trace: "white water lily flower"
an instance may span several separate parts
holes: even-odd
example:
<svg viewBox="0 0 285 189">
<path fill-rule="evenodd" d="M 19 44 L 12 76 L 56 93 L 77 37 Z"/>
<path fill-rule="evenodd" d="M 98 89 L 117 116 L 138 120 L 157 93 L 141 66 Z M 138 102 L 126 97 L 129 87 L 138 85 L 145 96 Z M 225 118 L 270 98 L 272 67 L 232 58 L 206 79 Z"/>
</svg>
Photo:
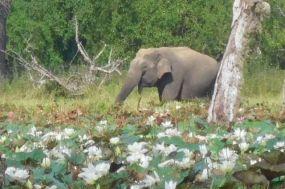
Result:
<svg viewBox="0 0 285 189">
<path fill-rule="evenodd" d="M 43 159 L 41 165 L 43 168 L 49 168 L 51 164 L 51 162 L 50 158 L 47 157 Z"/>
<path fill-rule="evenodd" d="M 90 139 L 91 140 L 86 141 L 86 143 L 82 146 L 86 147 L 91 146 L 95 144 L 95 141 Z"/>
<path fill-rule="evenodd" d="M 25 183 L 25 187 L 28 189 L 33 189 L 33 186 L 30 180 L 29 180 Z"/>
<path fill-rule="evenodd" d="M 177 128 L 172 128 L 174 129 L 171 128 L 169 129 L 168 129 L 165 131 L 160 133 L 159 132 L 157 136 L 158 138 L 167 137 L 180 136 L 181 134 L 180 130 L 179 132 Z"/>
<path fill-rule="evenodd" d="M 161 123 L 161 126 L 165 128 L 168 128 L 173 126 L 174 125 L 170 122 L 172 121 L 166 120 L 165 121 Z"/>
<path fill-rule="evenodd" d="M 110 143 L 113 144 L 118 144 L 120 142 L 120 138 L 118 137 L 113 137 L 110 139 Z"/>
<path fill-rule="evenodd" d="M 34 189 L 42 189 L 42 186 L 38 184 L 35 184 L 33 185 Z"/>
<path fill-rule="evenodd" d="M 43 142 L 47 143 L 48 142 L 54 140 L 59 141 L 63 139 L 64 139 L 64 135 L 62 133 L 58 132 L 49 132 L 47 133 L 41 137 Z"/>
<path fill-rule="evenodd" d="M 275 149 L 278 149 L 282 152 L 284 152 L 285 142 L 283 141 L 278 141 L 274 146 Z"/>
<path fill-rule="evenodd" d="M 146 175 L 144 179 L 145 180 L 140 181 L 138 184 L 134 185 L 133 185 L 129 188 L 134 189 L 150 188 L 157 183 L 160 182 L 160 179 L 158 174 L 154 171 L 154 175 L 150 176 L 152 175 Z"/>
<path fill-rule="evenodd" d="M 146 142 L 134 142 L 134 143 L 127 146 L 129 153 L 126 160 L 130 163 L 139 163 L 139 165 L 145 168 L 147 168 L 149 164 L 149 162 L 153 159 L 149 156 L 146 156 L 145 153 L 149 150 L 145 149 Z"/>
<path fill-rule="evenodd" d="M 202 173 L 201 173 L 196 176 L 195 181 L 202 182 L 203 182 L 209 179 L 209 174 L 208 169 L 204 168 L 206 169 L 203 169 Z"/>
<path fill-rule="evenodd" d="M 253 165 L 257 163 L 259 161 L 255 160 L 250 160 L 250 165 Z"/>
<path fill-rule="evenodd" d="M 177 166 L 182 169 L 186 169 L 191 167 L 191 166 L 195 164 L 195 160 L 194 160 L 190 158 L 186 157 L 181 160 L 182 161 L 172 159 L 168 160 L 165 161 L 159 164 L 158 163 L 158 167 L 160 167 L 173 166 L 173 165 Z"/>
<path fill-rule="evenodd" d="M 34 125 L 28 132 L 27 134 L 30 135 L 37 137 L 41 135 L 42 133 L 42 131 L 37 131 L 36 127 Z"/>
<path fill-rule="evenodd" d="M 107 126 L 107 120 L 101 120 L 97 126 L 95 127 L 98 132 L 101 133 L 102 133 L 106 130 Z"/>
<path fill-rule="evenodd" d="M 3 153 L 0 157 L 0 159 L 6 159 L 6 155 Z"/>
<path fill-rule="evenodd" d="M 99 159 L 103 157 L 102 152 L 102 150 L 98 147 L 94 146 L 90 146 L 90 147 L 86 149 L 82 152 L 87 153 L 88 153 L 88 156 L 93 158 L 93 157 L 97 159 Z"/>
<path fill-rule="evenodd" d="M 59 146 L 59 152 L 63 154 L 64 155 L 66 155 L 70 157 L 71 155 L 71 151 L 68 147 L 64 146 Z"/>
<path fill-rule="evenodd" d="M 141 153 L 132 153 L 134 154 L 130 154 L 127 158 L 126 160 L 128 160 L 126 161 L 132 164 L 133 163 L 138 163 L 141 167 L 146 168 L 148 167 L 149 163 L 152 159 L 150 156 L 146 156 L 145 154 Z"/>
<path fill-rule="evenodd" d="M 21 152 L 29 152 L 33 151 L 34 147 L 33 149 L 30 147 L 26 145 L 28 144 L 25 144 L 19 148 L 18 151 Z"/>
<path fill-rule="evenodd" d="M 139 165 L 144 168 L 148 168 L 149 164 L 149 163 L 152 159 L 152 157 L 144 155 L 142 155 L 139 162 Z"/>
<path fill-rule="evenodd" d="M 228 148 L 225 148 L 221 150 L 219 154 L 219 159 L 221 163 L 219 164 L 218 165 L 218 170 L 219 168 L 222 172 L 226 173 L 229 172 L 234 168 L 236 161 L 238 158 L 238 156 L 235 151 L 232 150 Z"/>
<path fill-rule="evenodd" d="M 134 142 L 134 143 L 127 146 L 129 152 L 132 153 L 143 153 L 147 152 L 147 149 L 144 149 L 144 148 L 147 143 L 145 142 Z"/>
<path fill-rule="evenodd" d="M 98 123 L 101 125 L 105 125 L 106 127 L 107 123 L 107 120 L 102 120 Z"/>
<path fill-rule="evenodd" d="M 256 140 L 257 143 L 265 145 L 265 144 L 268 140 L 276 138 L 275 137 L 275 136 L 271 134 L 266 134 L 262 136 L 258 136 Z"/>
<path fill-rule="evenodd" d="M 64 134 L 68 136 L 68 137 L 74 134 L 75 132 L 76 131 L 72 128 L 65 128 L 63 132 L 64 132 Z"/>
<path fill-rule="evenodd" d="M 199 150 L 203 158 L 207 155 L 208 151 L 206 146 L 204 143 L 203 145 L 199 145 Z"/>
<path fill-rule="evenodd" d="M 56 147 L 49 151 L 48 150 L 44 150 L 44 153 L 49 157 L 53 157 L 57 159 L 64 160 L 66 156 L 69 156 L 70 158 L 71 154 L 71 150 L 68 148 L 64 146 L 58 146 L 60 147 Z"/>
<path fill-rule="evenodd" d="M 20 152 L 31 152 L 36 149 L 42 148 L 43 150 L 45 147 L 45 145 L 41 142 L 33 142 L 32 144 L 26 143 L 18 149 Z"/>
<path fill-rule="evenodd" d="M 271 134 L 265 134 L 264 137 L 266 140 L 275 139 L 273 138 L 277 137 Z"/>
<path fill-rule="evenodd" d="M 206 136 L 208 140 L 209 139 L 214 139 L 219 138 L 221 137 L 215 134 L 210 134 Z"/>
<path fill-rule="evenodd" d="M 18 168 L 12 167 L 8 167 L 5 171 L 5 175 L 7 176 L 8 180 L 12 182 L 17 181 L 21 183 L 25 183 L 29 176 L 29 172 L 26 170 Z"/>
<path fill-rule="evenodd" d="M 55 185 L 51 185 L 53 186 L 48 186 L 44 188 L 46 189 L 57 189 L 57 186 Z"/>
<path fill-rule="evenodd" d="M 89 138 L 85 133 L 82 137 L 82 135 L 77 136 L 79 137 L 79 142 L 81 143 L 85 141 L 89 140 L 90 136 Z"/>
<path fill-rule="evenodd" d="M 220 161 L 225 161 L 223 160 L 228 161 L 236 161 L 238 158 L 238 156 L 235 151 L 234 151 L 229 148 L 225 148 L 220 151 L 219 156 Z"/>
<path fill-rule="evenodd" d="M 82 172 L 77 176 L 83 179 L 88 184 L 94 184 L 95 181 L 101 177 L 108 174 L 110 168 L 110 164 L 108 163 L 101 163 L 94 166 L 93 164 L 89 164 L 87 168 L 82 168 L 83 172 Z"/>
<path fill-rule="evenodd" d="M 178 152 L 182 152 L 181 151 L 184 153 L 184 157 L 186 158 L 193 159 L 193 152 L 188 149 L 182 148 L 183 149 L 179 149 Z"/>
<path fill-rule="evenodd" d="M 171 180 L 167 182 L 165 180 L 165 189 L 176 189 L 177 183 L 176 181 Z"/>
<path fill-rule="evenodd" d="M 142 156 L 144 156 L 144 154 L 138 153 L 134 153 L 132 154 L 131 154 L 126 158 L 127 162 L 131 163 L 131 164 L 139 161 Z"/>
<path fill-rule="evenodd" d="M 176 161 L 173 159 L 169 159 L 171 160 L 167 160 L 159 164 L 158 163 L 158 167 L 164 167 L 172 165 L 176 165 L 175 164 Z"/>
<path fill-rule="evenodd" d="M 116 172 L 117 173 L 119 173 L 126 170 L 126 167 L 124 166 L 120 167 Z"/>
<path fill-rule="evenodd" d="M 99 134 L 100 133 L 104 133 L 106 129 L 106 126 L 104 125 L 99 125 L 101 126 L 97 126 L 95 127 Z"/>
<path fill-rule="evenodd" d="M 196 137 L 199 141 L 200 142 L 207 142 L 208 140 L 206 136 L 199 135 L 195 135 L 195 139 Z"/>
<path fill-rule="evenodd" d="M 191 167 L 194 163 L 195 165 L 195 160 L 193 158 L 193 152 L 189 151 L 191 150 L 185 149 L 179 149 L 178 152 L 184 152 L 184 157 L 181 161 L 172 159 L 168 160 L 167 160 L 163 162 L 158 165 L 160 167 L 173 166 L 173 165 L 177 166 L 182 169 L 186 169 Z"/>
<path fill-rule="evenodd" d="M 239 143 L 239 145 L 238 145 L 242 152 L 246 151 L 249 147 L 249 144 L 247 142 L 243 141 L 244 142 Z"/>
<path fill-rule="evenodd" d="M 161 153 L 166 156 L 167 156 L 173 152 L 177 151 L 177 147 L 176 146 L 172 144 L 168 146 L 165 146 L 163 142 L 162 144 L 156 144 L 155 148 L 154 146 L 154 151 L 157 152 Z"/>
<path fill-rule="evenodd" d="M 219 170 L 220 170 L 225 173 L 232 171 L 232 170 L 235 166 L 235 161 L 224 160 L 226 161 L 222 161 L 220 165 L 219 163 L 218 166 Z"/>
<path fill-rule="evenodd" d="M 146 124 L 151 126 L 154 125 L 155 122 L 153 122 L 157 119 L 152 115 L 150 116 L 149 116 Z"/>
<path fill-rule="evenodd" d="M 16 147 L 15 149 L 15 153 L 21 152 L 20 151 L 19 147 Z"/>
<path fill-rule="evenodd" d="M 7 139 L 8 138 L 4 135 L 5 136 L 1 136 L 0 139 L 0 143 L 4 143 Z"/>
<path fill-rule="evenodd" d="M 234 134 L 234 138 L 235 137 L 240 140 L 244 140 L 246 136 L 247 132 L 243 129 L 237 128 L 234 130 L 233 136 Z"/>
<path fill-rule="evenodd" d="M 177 110 L 181 109 L 181 105 L 176 105 L 175 109 L 176 107 L 176 111 Z"/>
<path fill-rule="evenodd" d="M 259 144 L 264 144 L 264 146 L 267 141 L 264 139 L 264 136 L 259 136 L 256 138 L 256 142 Z"/>
<path fill-rule="evenodd" d="M 184 148 L 180 149 L 179 148 L 178 152 L 183 152 L 185 157 L 188 158 L 190 158 L 190 160 L 193 156 L 193 152 L 188 149 Z"/>
<path fill-rule="evenodd" d="M 144 188 L 138 185 L 132 185 L 131 184 L 130 189 L 141 189 Z"/>
<path fill-rule="evenodd" d="M 211 158 L 210 157 L 206 157 L 205 160 L 206 164 L 207 162 L 207 168 L 208 166 L 209 170 L 216 169 L 218 168 L 218 164 L 216 162 L 212 162 Z"/>
<path fill-rule="evenodd" d="M 195 160 L 188 158 L 183 158 L 181 161 L 175 160 L 175 165 L 176 165 L 182 169 L 186 169 L 191 167 L 191 166 L 195 164 Z"/>
</svg>

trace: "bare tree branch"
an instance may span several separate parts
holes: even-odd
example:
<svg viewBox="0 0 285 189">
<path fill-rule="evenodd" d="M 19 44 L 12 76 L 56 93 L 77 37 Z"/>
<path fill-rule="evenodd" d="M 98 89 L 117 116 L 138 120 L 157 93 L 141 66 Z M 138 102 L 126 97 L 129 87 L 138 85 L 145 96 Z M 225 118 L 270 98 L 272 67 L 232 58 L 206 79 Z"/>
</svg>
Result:
<svg viewBox="0 0 285 189">
<path fill-rule="evenodd" d="M 76 16 L 75 15 L 74 21 L 75 19 L 75 38 L 78 49 L 81 55 L 83 56 L 84 60 L 85 61 L 89 63 L 91 66 L 93 63 L 93 62 L 89 57 L 87 53 L 79 40 L 78 31 L 78 24 Z"/>
<path fill-rule="evenodd" d="M 77 19 L 75 16 L 75 39 L 78 49 L 75 56 L 73 57 L 72 62 L 78 53 L 82 54 L 83 60 L 88 64 L 83 67 L 83 72 L 81 68 L 80 73 L 70 74 L 70 76 L 66 78 L 60 78 L 39 64 L 37 59 L 33 52 L 33 47 L 30 42 L 32 38 L 31 36 L 25 40 L 26 44 L 26 48 L 23 50 L 30 56 L 25 59 L 18 53 L 12 50 L 7 51 L 3 50 L 0 51 L 12 57 L 16 60 L 26 69 L 31 80 L 38 85 L 42 85 L 45 81 L 45 79 L 52 80 L 56 82 L 69 92 L 72 94 L 82 94 L 87 86 L 94 83 L 94 81 L 98 80 L 98 76 L 95 77 L 99 72 L 104 74 L 99 76 L 101 79 L 100 86 L 109 78 L 111 74 L 115 72 L 121 74 L 119 67 L 125 60 L 112 60 L 113 49 L 110 50 L 107 65 L 97 66 L 96 62 L 103 53 L 107 46 L 106 43 L 103 47 L 98 54 L 91 59 L 87 52 L 83 46 L 79 39 L 79 29 Z M 32 71 L 37 72 L 37 79 L 33 76 Z"/>
<path fill-rule="evenodd" d="M 281 16 L 285 17 L 285 12 L 280 8 L 282 7 L 277 6 L 277 10 L 278 9 Z"/>
<path fill-rule="evenodd" d="M 107 65 L 99 67 L 96 64 L 97 59 L 100 57 L 106 48 L 107 45 L 105 44 L 99 53 L 91 59 L 87 52 L 84 48 L 82 44 L 79 39 L 79 28 L 78 23 L 76 15 L 74 19 L 75 31 L 75 40 L 77 44 L 78 49 L 84 60 L 86 62 L 90 65 L 90 67 L 89 71 L 91 72 L 95 72 L 99 71 L 108 74 L 112 74 L 110 73 L 117 72 L 120 76 L 121 74 L 121 73 L 118 69 L 118 67 L 124 62 L 122 61 L 112 61 L 111 56 L 112 58 L 112 52 L 113 50 L 111 49 L 109 54 L 108 63 Z"/>
<path fill-rule="evenodd" d="M 95 63 L 95 62 L 101 55 L 104 51 L 107 45 L 105 43 L 103 47 L 101 50 L 93 59 L 93 63 Z"/>
</svg>

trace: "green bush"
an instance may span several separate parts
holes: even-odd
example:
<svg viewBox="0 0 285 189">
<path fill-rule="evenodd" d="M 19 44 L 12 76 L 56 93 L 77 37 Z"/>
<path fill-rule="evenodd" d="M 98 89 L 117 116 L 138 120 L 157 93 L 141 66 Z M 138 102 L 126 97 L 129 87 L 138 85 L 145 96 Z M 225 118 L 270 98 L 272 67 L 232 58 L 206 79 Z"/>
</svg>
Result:
<svg viewBox="0 0 285 189">
<path fill-rule="evenodd" d="M 105 42 L 109 48 L 113 48 L 114 52 L 114 57 L 131 59 L 139 48 L 146 47 L 171 46 L 187 46 L 215 57 L 219 56 L 224 51 L 230 31 L 230 25 L 232 17 L 232 1 L 224 0 L 178 0 L 174 2 L 169 0 L 103 0 L 64 0 L 60 1 L 56 0 L 18 0 L 13 2 L 12 12 L 9 18 L 9 48 L 21 53 L 25 58 L 29 54 L 24 50 L 26 46 L 26 40 L 30 39 L 29 43 L 32 47 L 33 51 L 40 60 L 41 63 L 51 69 L 69 67 L 71 61 L 76 64 L 82 61 L 79 55 L 75 57 L 77 50 L 74 38 L 74 28 L 73 21 L 74 15 L 77 15 L 80 26 L 80 39 L 90 54 L 95 55 Z M 285 24 L 285 20 L 280 11 L 285 9 L 285 3 L 277 0 L 271 0 L 272 11 L 272 15 L 265 23 L 263 34 L 258 37 L 263 57 L 263 62 L 274 66 L 284 64 L 285 33 L 284 28 Z M 108 56 L 107 50 L 100 61 L 104 62 Z"/>
</svg>

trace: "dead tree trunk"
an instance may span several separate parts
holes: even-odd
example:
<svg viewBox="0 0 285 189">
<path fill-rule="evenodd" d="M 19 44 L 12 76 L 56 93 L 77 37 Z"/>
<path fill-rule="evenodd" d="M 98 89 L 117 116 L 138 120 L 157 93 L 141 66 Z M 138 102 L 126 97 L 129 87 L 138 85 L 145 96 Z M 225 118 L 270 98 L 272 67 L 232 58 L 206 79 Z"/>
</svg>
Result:
<svg viewBox="0 0 285 189">
<path fill-rule="evenodd" d="M 233 7 L 233 14 L 232 29 L 224 55 L 221 64 L 217 77 L 214 91 L 211 103 L 209 110 L 208 118 L 208 122 L 221 123 L 230 123 L 234 121 L 237 109 L 239 106 L 240 89 L 242 82 L 243 77 L 242 75 L 243 63 L 246 57 L 248 46 L 249 38 L 249 34 L 260 31 L 261 27 L 261 22 L 264 16 L 270 14 L 270 5 L 262 0 L 235 0 Z"/>
<path fill-rule="evenodd" d="M 6 28 L 7 18 L 10 11 L 11 5 L 11 0 L 0 0 L 0 79 L 6 76 L 7 74 L 7 68 L 8 70 L 7 63 L 5 53 L 7 41 Z"/>
<path fill-rule="evenodd" d="M 285 80 L 284 78 L 283 85 L 283 104 L 282 109 L 285 113 Z"/>
</svg>

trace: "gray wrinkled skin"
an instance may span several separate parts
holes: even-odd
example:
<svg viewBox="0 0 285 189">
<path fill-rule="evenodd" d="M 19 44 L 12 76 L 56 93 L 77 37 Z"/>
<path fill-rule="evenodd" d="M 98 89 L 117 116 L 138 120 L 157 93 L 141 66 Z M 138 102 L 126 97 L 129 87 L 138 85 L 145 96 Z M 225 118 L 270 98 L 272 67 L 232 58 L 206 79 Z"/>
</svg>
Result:
<svg viewBox="0 0 285 189">
<path fill-rule="evenodd" d="M 208 56 L 195 51 L 186 47 L 163 47 L 159 48 L 140 49 L 131 63 L 130 66 L 125 83 L 116 99 L 116 103 L 122 103 L 129 95 L 135 86 L 137 86 L 140 93 L 144 87 L 157 87 L 159 95 L 160 101 L 179 100 L 190 99 L 205 96 L 211 92 L 215 81 L 219 66 L 216 60 Z"/>
</svg>

